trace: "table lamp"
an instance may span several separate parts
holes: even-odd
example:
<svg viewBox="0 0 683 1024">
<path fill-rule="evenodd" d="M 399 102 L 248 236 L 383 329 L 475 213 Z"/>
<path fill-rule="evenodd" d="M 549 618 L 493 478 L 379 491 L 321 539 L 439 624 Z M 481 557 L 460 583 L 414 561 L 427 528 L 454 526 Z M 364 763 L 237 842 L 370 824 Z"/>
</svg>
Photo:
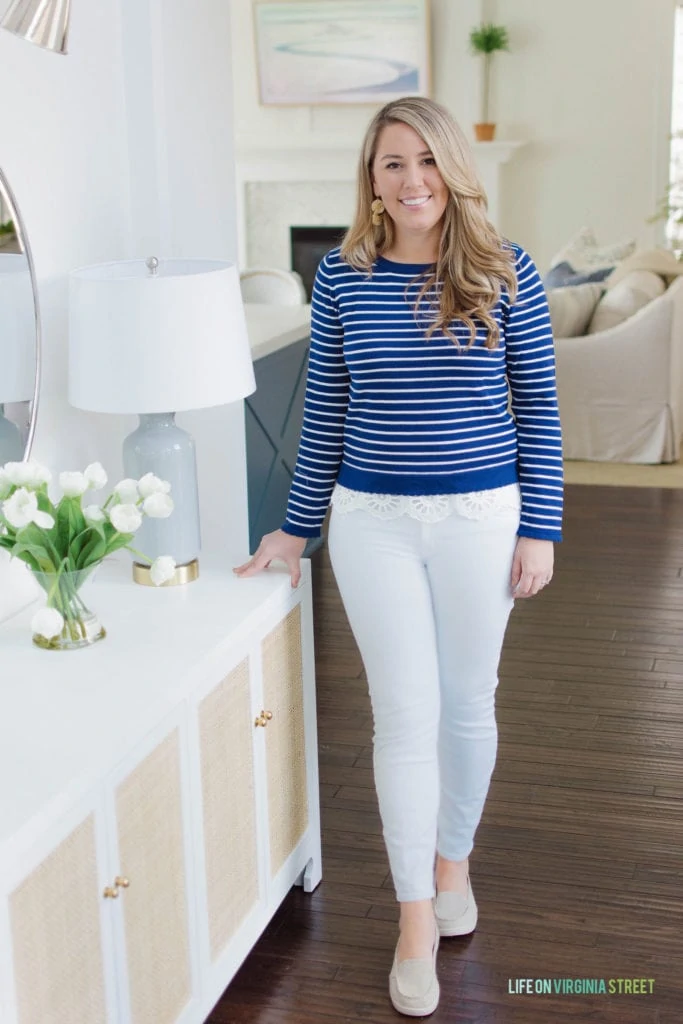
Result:
<svg viewBox="0 0 683 1024">
<path fill-rule="evenodd" d="M 19 427 L 5 416 L 5 404 L 29 402 L 34 396 L 36 372 L 36 322 L 33 292 L 27 256 L 17 253 L 0 254 L 0 465 L 10 461 L 21 461 L 24 455 L 25 440 Z"/>
<path fill-rule="evenodd" d="M 136 479 L 150 472 L 170 483 L 175 509 L 167 519 L 145 518 L 134 545 L 153 559 L 162 554 L 173 556 L 178 566 L 171 583 L 185 583 L 197 578 L 201 543 L 195 450 L 193 437 L 175 424 L 175 413 L 230 403 L 244 398 L 256 389 L 237 266 L 231 263 L 201 259 L 152 259 L 123 261 L 81 268 L 70 273 L 69 316 L 69 401 L 78 408 L 95 412 L 139 414 L 139 427 L 123 441 L 124 475 Z M 149 568 L 135 561 L 132 574 L 137 583 L 150 584 Z"/>
</svg>

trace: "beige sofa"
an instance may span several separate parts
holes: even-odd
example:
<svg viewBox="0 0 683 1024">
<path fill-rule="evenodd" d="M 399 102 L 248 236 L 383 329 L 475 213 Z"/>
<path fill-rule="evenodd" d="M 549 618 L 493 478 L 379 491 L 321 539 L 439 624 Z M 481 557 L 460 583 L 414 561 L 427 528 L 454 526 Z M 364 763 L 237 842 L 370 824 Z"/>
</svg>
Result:
<svg viewBox="0 0 683 1024">
<path fill-rule="evenodd" d="M 618 326 L 582 337 L 556 338 L 557 381 L 565 458 L 572 459 L 651 464 L 678 461 L 683 427 L 683 277 L 678 277 L 664 292 Z"/>
</svg>

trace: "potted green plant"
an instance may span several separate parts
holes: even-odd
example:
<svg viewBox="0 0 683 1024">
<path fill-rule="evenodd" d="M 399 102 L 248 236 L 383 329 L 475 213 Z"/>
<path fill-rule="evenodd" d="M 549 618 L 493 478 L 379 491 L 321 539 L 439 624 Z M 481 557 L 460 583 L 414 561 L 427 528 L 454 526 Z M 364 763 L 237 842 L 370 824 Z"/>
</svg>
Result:
<svg viewBox="0 0 683 1024">
<path fill-rule="evenodd" d="M 470 32 L 470 45 L 473 53 L 483 57 L 482 108 L 482 121 L 474 125 L 476 141 L 493 141 L 496 125 L 490 121 L 489 111 L 490 89 L 490 76 L 492 57 L 495 52 L 509 49 L 509 42 L 507 29 L 503 26 L 490 23 L 484 23 Z"/>
</svg>

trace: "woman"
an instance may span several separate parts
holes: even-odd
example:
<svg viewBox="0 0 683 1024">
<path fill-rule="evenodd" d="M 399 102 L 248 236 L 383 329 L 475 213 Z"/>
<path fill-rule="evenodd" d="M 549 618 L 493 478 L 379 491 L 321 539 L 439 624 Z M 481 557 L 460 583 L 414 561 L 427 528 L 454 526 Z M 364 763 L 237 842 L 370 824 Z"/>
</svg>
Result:
<svg viewBox="0 0 683 1024">
<path fill-rule="evenodd" d="M 284 525 L 263 539 L 254 557 L 234 571 L 246 578 L 281 557 L 297 586 L 305 538 L 318 536 L 329 504 L 333 503 L 328 539 L 331 563 L 367 675 L 374 720 L 374 771 L 385 841 L 400 909 L 399 939 L 390 976 L 390 997 L 395 1008 L 409 1017 L 433 1013 L 440 997 L 435 967 L 439 936 L 466 935 L 476 926 L 477 908 L 469 879 L 468 862 L 496 758 L 495 686 L 502 642 L 514 599 L 534 596 L 553 576 L 553 542 L 561 540 L 562 458 L 552 335 L 546 297 L 535 265 L 524 249 L 501 238 L 487 219 L 485 196 L 461 131 L 443 106 L 424 98 L 406 98 L 387 104 L 370 122 L 359 161 L 356 215 L 342 245 L 322 259 L 313 290 L 310 358 L 302 436 Z"/>
</svg>

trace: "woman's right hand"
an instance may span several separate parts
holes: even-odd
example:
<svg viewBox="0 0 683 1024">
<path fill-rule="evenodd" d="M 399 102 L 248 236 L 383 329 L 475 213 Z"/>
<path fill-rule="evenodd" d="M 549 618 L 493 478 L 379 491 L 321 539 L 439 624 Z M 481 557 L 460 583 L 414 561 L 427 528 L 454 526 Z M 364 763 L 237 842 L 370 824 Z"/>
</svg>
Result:
<svg viewBox="0 0 683 1024">
<path fill-rule="evenodd" d="M 272 559 L 279 558 L 286 562 L 291 578 L 291 584 L 293 588 L 297 586 L 301 577 L 300 559 L 306 545 L 307 538 L 294 536 L 279 529 L 271 533 L 264 535 L 257 550 L 250 560 L 238 567 L 233 568 L 233 572 L 241 578 L 251 576 L 269 566 Z"/>
</svg>

